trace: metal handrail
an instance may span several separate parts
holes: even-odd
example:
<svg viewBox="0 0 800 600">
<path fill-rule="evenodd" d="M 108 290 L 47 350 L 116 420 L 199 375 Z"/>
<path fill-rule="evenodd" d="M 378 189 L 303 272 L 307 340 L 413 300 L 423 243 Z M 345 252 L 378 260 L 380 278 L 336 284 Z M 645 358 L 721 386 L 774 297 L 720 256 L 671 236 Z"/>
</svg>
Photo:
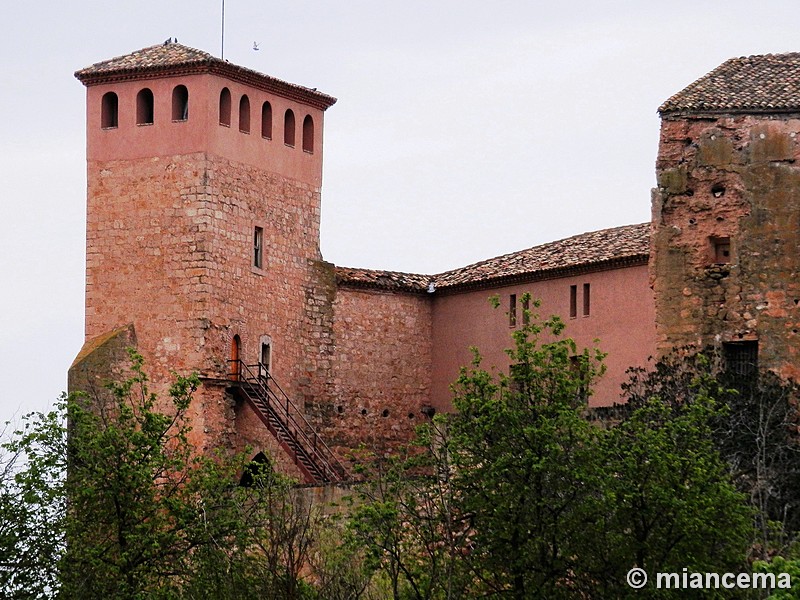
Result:
<svg viewBox="0 0 800 600">
<path fill-rule="evenodd" d="M 314 467 L 322 471 L 323 476 L 332 481 L 340 481 L 345 477 L 346 470 L 333 452 L 321 438 L 299 409 L 271 375 L 262 363 L 248 365 L 241 360 L 233 359 L 230 363 L 239 363 L 236 371 L 237 381 L 259 388 L 263 400 L 267 402 L 268 408 L 272 408 L 282 425 L 286 428 L 288 433 L 295 438 L 300 448 L 309 458 L 313 462 Z M 299 460 L 295 449 L 295 461 Z M 257 374 L 252 373 L 254 368 Z"/>
</svg>

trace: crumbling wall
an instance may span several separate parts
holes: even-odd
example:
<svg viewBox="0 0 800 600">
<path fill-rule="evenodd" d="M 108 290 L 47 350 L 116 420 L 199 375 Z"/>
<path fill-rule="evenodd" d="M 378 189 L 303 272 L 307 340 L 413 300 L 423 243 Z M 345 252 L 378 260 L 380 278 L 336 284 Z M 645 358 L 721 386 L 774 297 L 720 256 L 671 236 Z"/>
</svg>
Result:
<svg viewBox="0 0 800 600">
<path fill-rule="evenodd" d="M 758 341 L 759 364 L 788 376 L 798 375 L 797 355 L 800 350 L 800 282 L 797 277 L 800 266 L 800 169 L 795 165 L 800 156 L 797 140 L 800 122 L 796 116 L 733 115 L 689 116 L 663 118 L 657 166 L 657 187 L 653 192 L 653 229 L 650 274 L 656 300 L 657 345 L 661 354 L 676 346 L 689 345 L 701 346 L 748 340 Z M 728 242 L 729 256 L 719 255 Z"/>
</svg>

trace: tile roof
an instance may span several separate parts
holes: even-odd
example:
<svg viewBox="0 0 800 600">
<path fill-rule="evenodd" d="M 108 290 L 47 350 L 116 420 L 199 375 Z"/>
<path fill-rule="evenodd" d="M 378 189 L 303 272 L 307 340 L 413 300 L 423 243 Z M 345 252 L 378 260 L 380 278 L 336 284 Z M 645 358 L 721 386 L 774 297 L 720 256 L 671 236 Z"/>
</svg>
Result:
<svg viewBox="0 0 800 600">
<path fill-rule="evenodd" d="M 351 287 L 372 288 L 423 293 L 428 291 L 432 283 L 434 290 L 453 291 L 506 285 L 519 281 L 564 276 L 574 272 L 611 268 L 636 264 L 646 264 L 649 256 L 650 223 L 642 223 L 586 233 L 490 259 L 432 276 L 385 271 L 336 267 L 337 283 Z"/>
<path fill-rule="evenodd" d="M 169 41 L 107 60 L 99 62 L 75 72 L 75 76 L 86 86 L 125 80 L 148 78 L 159 75 L 176 75 L 203 72 L 210 72 L 303 102 L 324 110 L 336 102 L 336 98 L 309 88 L 284 81 L 228 62 L 203 51 L 174 42 Z"/>
<path fill-rule="evenodd" d="M 426 292 L 429 284 L 432 280 L 432 276 L 391 271 L 341 267 L 336 266 L 336 283 L 348 285 L 350 287 L 358 287 L 391 290 L 400 290 L 414 292 Z"/>
<path fill-rule="evenodd" d="M 670 98 L 658 108 L 662 115 L 677 112 L 779 112 L 800 109 L 800 53 L 788 53 L 750 56 L 730 59 Z"/>
</svg>

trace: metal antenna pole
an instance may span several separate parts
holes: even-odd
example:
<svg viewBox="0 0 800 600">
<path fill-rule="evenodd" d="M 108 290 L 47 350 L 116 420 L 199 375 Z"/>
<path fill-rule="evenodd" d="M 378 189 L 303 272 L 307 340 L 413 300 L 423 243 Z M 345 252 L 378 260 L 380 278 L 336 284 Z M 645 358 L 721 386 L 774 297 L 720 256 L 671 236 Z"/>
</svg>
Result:
<svg viewBox="0 0 800 600">
<path fill-rule="evenodd" d="M 222 0 L 222 14 L 221 37 L 221 58 L 224 59 L 224 51 L 225 29 L 225 2 L 226 1 Z"/>
</svg>

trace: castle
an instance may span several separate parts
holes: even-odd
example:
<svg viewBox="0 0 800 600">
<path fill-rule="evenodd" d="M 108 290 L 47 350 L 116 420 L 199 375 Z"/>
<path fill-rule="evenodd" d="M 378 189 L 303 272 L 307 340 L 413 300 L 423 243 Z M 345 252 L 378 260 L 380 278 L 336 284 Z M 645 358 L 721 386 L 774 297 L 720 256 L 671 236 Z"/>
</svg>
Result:
<svg viewBox="0 0 800 600">
<path fill-rule="evenodd" d="M 487 366 L 508 369 L 509 332 L 524 324 L 527 294 L 541 300 L 541 315 L 560 314 L 579 347 L 600 343 L 608 369 L 589 401 L 594 407 L 615 404 L 627 370 L 676 345 L 719 345 L 734 368 L 751 369 L 756 363 L 796 378 L 800 343 L 800 254 L 800 170 L 795 165 L 800 127 L 800 54 L 758 56 L 729 61 L 663 103 L 652 222 L 586 233 L 432 276 L 338 267 L 324 261 L 319 249 L 324 113 L 337 100 L 321 92 L 275 79 L 176 43 L 165 43 L 95 64 L 75 74 L 87 89 L 87 228 L 86 343 L 70 369 L 70 389 L 91 389 L 124 365 L 126 347 L 135 346 L 144 355 L 156 390 L 164 391 L 173 371 L 199 373 L 203 383 L 192 409 L 193 443 L 202 450 L 254 448 L 303 481 L 317 483 L 347 478 L 341 456 L 362 443 L 381 453 L 409 440 L 418 421 L 449 408 L 449 386 L 477 345 Z M 490 307 L 489 296 L 500 298 L 500 310 Z"/>
</svg>

